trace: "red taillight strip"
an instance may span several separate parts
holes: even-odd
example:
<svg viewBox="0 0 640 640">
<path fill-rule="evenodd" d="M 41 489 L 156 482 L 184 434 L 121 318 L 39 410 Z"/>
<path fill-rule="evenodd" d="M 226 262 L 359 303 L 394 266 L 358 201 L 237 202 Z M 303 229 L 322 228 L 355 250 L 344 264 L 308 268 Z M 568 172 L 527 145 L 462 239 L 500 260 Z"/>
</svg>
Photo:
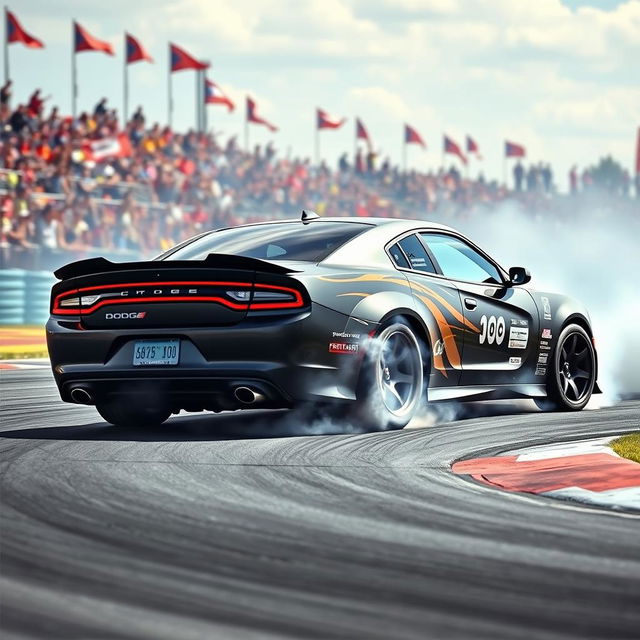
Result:
<svg viewBox="0 0 640 640">
<path fill-rule="evenodd" d="M 294 295 L 295 300 L 288 302 L 260 303 L 251 303 L 250 310 L 260 309 L 269 310 L 292 308 L 296 308 L 304 306 L 304 302 L 300 293 L 298 290 L 288 287 L 256 283 L 254 286 L 257 288 L 271 290 L 283 291 Z"/>
<path fill-rule="evenodd" d="M 220 281 L 172 281 L 168 282 L 147 282 L 125 283 L 84 287 L 67 291 L 57 295 L 54 301 L 52 313 L 62 315 L 68 315 L 89 314 L 103 306 L 115 304 L 135 304 L 141 302 L 164 302 L 169 301 L 192 302 L 216 302 L 235 310 L 271 310 L 302 307 L 304 304 L 302 296 L 298 290 L 288 287 L 256 283 Z M 61 308 L 59 304 L 60 298 L 76 294 L 80 297 L 83 292 L 117 288 L 130 288 L 138 286 L 170 286 L 172 285 L 227 286 L 257 288 L 275 291 L 283 291 L 293 295 L 295 299 L 289 302 L 253 303 L 251 305 L 239 304 L 218 296 L 182 296 L 134 298 L 126 297 L 104 300 L 86 308 Z"/>
</svg>

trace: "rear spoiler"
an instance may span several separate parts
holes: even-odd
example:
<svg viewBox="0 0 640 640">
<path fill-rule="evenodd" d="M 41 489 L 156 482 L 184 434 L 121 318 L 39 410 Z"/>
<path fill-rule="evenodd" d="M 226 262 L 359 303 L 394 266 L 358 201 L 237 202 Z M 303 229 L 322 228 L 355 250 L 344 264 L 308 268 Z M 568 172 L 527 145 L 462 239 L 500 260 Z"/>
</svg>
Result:
<svg viewBox="0 0 640 640">
<path fill-rule="evenodd" d="M 204 267 L 236 269 L 278 274 L 284 274 L 297 272 L 297 270 L 255 258 L 233 255 L 211 253 L 203 260 L 199 261 L 193 260 L 151 260 L 147 261 L 115 263 L 102 257 L 81 260 L 66 265 L 54 271 L 54 275 L 60 280 L 81 276 L 120 271 L 139 270 L 156 270 L 164 268 L 191 269 Z"/>
</svg>

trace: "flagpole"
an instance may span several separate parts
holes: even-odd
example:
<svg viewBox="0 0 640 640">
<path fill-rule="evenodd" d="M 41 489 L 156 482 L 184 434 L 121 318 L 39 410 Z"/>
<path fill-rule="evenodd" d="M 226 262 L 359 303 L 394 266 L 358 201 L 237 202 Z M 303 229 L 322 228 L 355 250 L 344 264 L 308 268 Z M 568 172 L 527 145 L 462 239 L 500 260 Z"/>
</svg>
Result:
<svg viewBox="0 0 640 640">
<path fill-rule="evenodd" d="M 200 88 L 199 83 L 201 70 L 196 69 L 195 80 L 195 128 L 197 133 L 199 133 L 201 128 L 201 123 L 200 102 Z"/>
<path fill-rule="evenodd" d="M 403 173 L 405 173 L 406 175 L 407 169 L 407 151 L 406 132 L 403 132 L 403 148 L 402 152 L 403 164 Z"/>
<path fill-rule="evenodd" d="M 201 96 L 202 110 L 203 131 L 206 135 L 208 128 L 208 112 L 206 98 L 206 77 L 205 72 L 203 72 L 201 85 L 202 87 L 202 98 Z"/>
<path fill-rule="evenodd" d="M 75 44 L 75 36 L 76 28 L 75 19 L 72 22 L 72 42 L 71 53 L 72 75 L 72 116 L 75 121 L 77 109 L 77 76 Z"/>
<path fill-rule="evenodd" d="M 124 68 L 123 72 L 124 76 L 123 99 L 123 129 L 126 128 L 127 123 L 128 105 L 128 76 L 127 43 L 127 35 L 125 31 L 124 38 Z"/>
<path fill-rule="evenodd" d="M 507 160 L 506 153 L 503 158 L 503 181 L 505 188 L 508 188 L 507 181 Z"/>
<path fill-rule="evenodd" d="M 9 79 L 9 63 L 8 30 L 8 9 L 5 5 L 5 19 L 4 23 L 5 27 L 4 55 L 4 79 L 5 85 Z"/>
<path fill-rule="evenodd" d="M 171 68 L 172 64 L 171 45 L 169 42 L 169 46 L 168 50 L 169 54 L 168 65 L 168 125 L 170 129 L 172 126 L 172 113 L 173 109 L 172 90 L 172 85 Z"/>
<path fill-rule="evenodd" d="M 320 145 L 319 130 L 316 121 L 315 132 L 315 163 L 317 167 L 320 163 L 319 159 L 320 155 Z"/>
<path fill-rule="evenodd" d="M 358 126 L 357 119 L 354 125 L 355 126 L 354 135 L 354 144 L 353 165 L 354 171 L 355 173 L 356 165 L 356 161 L 358 146 Z"/>
</svg>

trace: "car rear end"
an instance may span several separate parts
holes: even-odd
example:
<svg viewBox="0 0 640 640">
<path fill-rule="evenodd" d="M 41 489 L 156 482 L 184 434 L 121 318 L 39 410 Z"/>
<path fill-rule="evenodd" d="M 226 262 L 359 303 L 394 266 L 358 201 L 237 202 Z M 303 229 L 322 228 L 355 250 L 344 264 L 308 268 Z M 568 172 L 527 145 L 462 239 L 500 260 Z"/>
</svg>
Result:
<svg viewBox="0 0 640 640">
<path fill-rule="evenodd" d="M 54 376 L 64 401 L 87 404 L 126 403 L 164 407 L 173 412 L 261 407 L 288 407 L 297 402 L 312 399 L 349 399 L 353 393 L 344 386 L 335 355 L 327 351 L 326 327 L 349 327 L 350 317 L 312 302 L 301 278 L 292 269 L 256 259 L 214 254 L 204 260 L 164 261 L 116 264 L 100 259 L 73 264 L 56 273 L 63 279 L 52 288 L 51 316 L 47 324 L 47 339 Z"/>
</svg>

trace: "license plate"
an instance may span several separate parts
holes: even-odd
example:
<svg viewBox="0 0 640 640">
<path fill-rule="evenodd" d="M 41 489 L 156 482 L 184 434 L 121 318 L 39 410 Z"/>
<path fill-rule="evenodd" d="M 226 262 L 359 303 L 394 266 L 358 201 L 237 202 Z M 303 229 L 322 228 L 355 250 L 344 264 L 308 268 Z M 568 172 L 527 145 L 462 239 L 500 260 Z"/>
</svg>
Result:
<svg viewBox="0 0 640 640">
<path fill-rule="evenodd" d="M 151 341 L 136 341 L 134 345 L 133 366 L 159 365 L 177 365 L 179 360 L 180 341 L 176 338 L 175 340 Z"/>
</svg>

